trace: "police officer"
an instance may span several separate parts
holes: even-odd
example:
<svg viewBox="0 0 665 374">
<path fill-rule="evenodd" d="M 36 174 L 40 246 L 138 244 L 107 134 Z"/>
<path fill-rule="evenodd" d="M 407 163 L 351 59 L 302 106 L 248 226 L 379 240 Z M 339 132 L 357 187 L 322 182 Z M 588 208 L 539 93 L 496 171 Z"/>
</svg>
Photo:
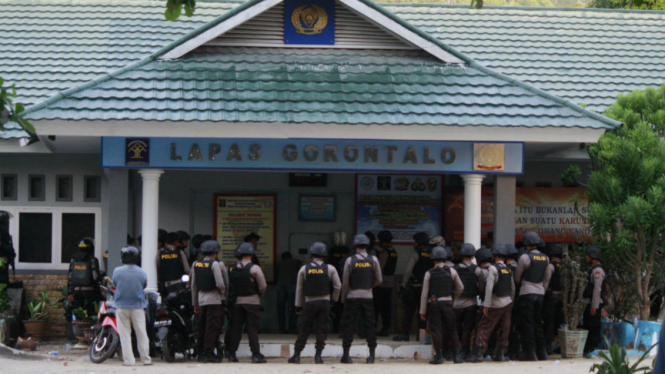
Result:
<svg viewBox="0 0 665 374">
<path fill-rule="evenodd" d="M 221 363 L 221 358 L 213 355 L 222 329 L 222 316 L 223 312 L 222 303 L 223 297 L 226 293 L 226 286 L 218 257 L 220 246 L 218 242 L 210 240 L 202 244 L 201 251 L 204 255 L 203 260 L 194 262 L 191 273 L 192 301 L 194 312 L 198 315 L 197 328 L 197 347 L 198 361 L 206 363 Z"/>
<path fill-rule="evenodd" d="M 606 296 L 606 289 L 604 282 L 606 275 L 600 262 L 603 253 L 599 247 L 593 246 L 587 249 L 586 254 L 586 262 L 590 265 L 588 269 L 588 282 L 583 294 L 586 305 L 583 318 L 583 328 L 589 331 L 587 340 L 584 349 L 584 355 L 587 356 L 597 349 L 601 341 L 601 310 L 605 304 Z"/>
<path fill-rule="evenodd" d="M 564 324 L 563 297 L 562 293 L 563 289 L 561 279 L 562 260 L 563 256 L 563 250 L 560 244 L 553 244 L 549 246 L 548 254 L 551 262 L 548 266 L 552 268 L 552 276 L 544 299 L 542 317 L 543 315 L 543 327 L 547 351 L 548 355 L 552 354 L 552 344 L 555 333 L 558 327 Z"/>
<path fill-rule="evenodd" d="M 310 253 L 312 257 L 312 262 L 301 267 L 297 277 L 296 296 L 296 311 L 301 317 L 301 322 L 298 337 L 295 343 L 294 354 L 287 362 L 292 363 L 300 363 L 300 354 L 305 347 L 309 335 L 314 328 L 316 332 L 316 343 L 315 364 L 324 364 L 321 356 L 327 338 L 328 320 L 331 307 L 331 283 L 332 285 L 332 300 L 337 300 L 341 292 L 341 281 L 335 267 L 324 263 L 328 255 L 326 245 L 320 242 L 315 242 L 310 248 Z"/>
<path fill-rule="evenodd" d="M 376 244 L 376 237 L 373 232 L 372 232 L 368 230 L 364 234 L 368 237 L 370 244 L 368 248 L 367 247 L 367 252 L 373 256 L 378 257 L 375 246 Z"/>
<path fill-rule="evenodd" d="M 476 262 L 481 271 L 481 276 L 478 283 L 478 293 L 481 301 L 484 301 L 486 283 L 488 278 L 491 265 L 492 255 L 490 250 L 486 248 L 481 248 L 476 251 L 475 256 Z M 474 363 L 479 361 L 482 357 L 476 344 L 472 353 L 470 353 L 464 361 Z M 472 333 L 471 340 L 476 342 L 478 331 L 477 327 Z M 480 321 L 481 315 L 477 313 L 475 323 L 476 327 Z"/>
<path fill-rule="evenodd" d="M 476 251 L 475 245 L 468 243 L 463 243 L 460 253 L 463 259 L 462 263 L 454 266 L 464 286 L 464 289 L 461 295 L 455 299 L 454 304 L 458 334 L 461 339 L 461 351 L 463 359 L 469 358 L 470 348 L 472 334 L 476 326 L 478 311 L 477 298 L 479 294 L 479 287 L 480 279 L 483 277 L 482 268 L 476 265 L 473 261 Z"/>
<path fill-rule="evenodd" d="M 180 237 L 177 233 L 173 232 L 166 235 L 164 249 L 158 253 L 158 258 L 157 265 L 160 293 L 165 301 L 169 293 L 179 291 L 184 285 L 181 280 L 183 275 L 190 274 L 190 267 L 188 259 L 184 251 L 178 248 Z"/>
<path fill-rule="evenodd" d="M 520 358 L 521 361 L 528 361 L 547 360 L 547 355 L 542 325 L 542 309 L 545 292 L 549 284 L 553 270 L 549 265 L 549 259 L 545 254 L 540 252 L 537 248 L 541 241 L 538 235 L 534 232 L 527 232 L 524 236 L 523 242 L 527 252 L 520 257 L 514 277 L 516 283 L 520 289 L 516 307 L 519 314 L 518 327 L 523 351 Z"/>
<path fill-rule="evenodd" d="M 394 284 L 394 276 L 398 260 L 398 254 L 392 245 L 393 236 L 391 232 L 387 230 L 383 230 L 378 233 L 378 237 L 379 245 L 377 249 L 378 253 L 379 262 L 381 266 L 383 281 L 380 286 L 373 289 L 374 296 L 374 310 L 377 321 L 380 314 L 382 328 L 376 335 L 382 337 L 389 336 L 389 331 L 391 326 L 392 314 L 392 299 Z"/>
<path fill-rule="evenodd" d="M 8 285 L 10 283 L 9 274 L 9 269 L 10 265 L 13 266 L 16 255 L 13 245 L 12 238 L 9 233 L 9 222 L 11 215 L 5 211 L 0 211 L 0 284 Z"/>
<path fill-rule="evenodd" d="M 252 257 L 252 262 L 256 265 L 260 265 L 260 261 L 259 260 L 256 252 L 258 249 L 258 244 L 261 238 L 262 237 L 252 231 L 251 233 L 246 236 L 245 235 L 244 241 L 245 243 L 249 243 L 251 244 L 255 251 L 255 252 Z"/>
<path fill-rule="evenodd" d="M 252 363 L 266 363 L 265 357 L 261 354 L 258 334 L 261 318 L 261 299 L 265 294 L 267 287 L 265 277 L 260 267 L 251 261 L 256 252 L 251 243 L 245 241 L 237 249 L 237 255 L 241 257 L 234 266 L 229 268 L 229 278 L 230 286 L 236 298 L 232 316 L 232 322 L 230 327 L 228 343 L 228 357 L 230 362 L 238 362 L 236 354 L 242 335 L 243 327 L 246 327 L 252 356 Z"/>
<path fill-rule="evenodd" d="M 431 258 L 435 264 L 433 268 L 427 271 L 424 277 L 422 291 L 420 297 L 420 317 L 422 321 L 427 321 L 432 337 L 435 354 L 430 364 L 444 364 L 443 349 L 443 337 L 444 333 L 454 351 L 454 363 L 458 364 L 463 362 L 460 352 L 460 343 L 456 328 L 455 314 L 453 306 L 453 299 L 459 297 L 463 291 L 464 286 L 457 273 L 453 267 L 445 266 L 445 260 L 450 259 L 451 253 L 442 247 L 438 246 L 432 249 Z"/>
<path fill-rule="evenodd" d="M 520 343 L 519 335 L 517 327 L 517 320 L 518 314 L 514 309 L 511 318 L 511 324 L 508 349 L 508 356 L 511 360 L 515 361 L 519 359 Z M 513 273 L 513 277 L 518 264 L 518 260 L 523 252 L 523 250 L 518 249 L 515 245 L 510 244 L 506 245 L 508 255 L 506 261 L 506 265 Z M 516 286 L 516 295 L 520 293 Z M 513 300 L 513 307 L 514 305 L 514 298 Z"/>
<path fill-rule="evenodd" d="M 328 260 L 328 264 L 335 267 L 341 278 L 343 272 L 344 262 L 349 253 L 350 249 L 347 245 L 347 234 L 342 230 L 338 230 L 333 235 L 333 242 L 334 246 L 329 249 Z M 339 331 L 340 324 L 343 311 L 343 304 L 336 299 L 333 299 L 332 316 L 333 333 L 338 333 Z"/>
<path fill-rule="evenodd" d="M 491 251 L 494 261 L 494 265 L 489 268 L 488 277 L 486 281 L 482 313 L 481 319 L 478 326 L 478 332 L 474 353 L 480 356 L 474 357 L 473 362 L 480 362 L 484 356 L 487 349 L 490 337 L 495 329 L 500 331 L 498 339 L 498 349 L 493 359 L 500 362 L 508 360 L 504 355 L 508 347 L 511 321 L 512 308 L 512 304 L 515 292 L 515 288 L 512 270 L 505 265 L 505 260 L 508 256 L 508 250 L 503 244 L 494 244 Z"/>
<path fill-rule="evenodd" d="M 187 250 L 189 246 L 190 240 L 190 235 L 185 231 L 179 230 L 181 231 L 177 231 L 179 238 L 178 244 L 177 248 L 184 251 L 185 253 L 189 252 Z"/>
<path fill-rule="evenodd" d="M 202 234 L 195 234 L 191 239 L 192 248 L 191 249 L 188 258 L 189 263 L 192 264 L 196 261 L 204 259 L 202 258 L 204 257 L 199 258 L 201 244 L 205 241 Z"/>
<path fill-rule="evenodd" d="M 98 259 L 94 257 L 94 240 L 91 238 L 85 238 L 79 243 L 78 252 L 73 255 L 70 264 L 68 274 L 68 298 L 72 311 L 81 307 L 86 308 L 89 316 L 93 316 L 95 312 L 94 303 L 99 300 L 101 296 L 99 292 L 100 270 Z"/>
<path fill-rule="evenodd" d="M 406 267 L 401 290 L 402 299 L 404 310 L 404 314 L 402 326 L 403 332 L 392 339 L 395 341 L 409 341 L 410 337 L 409 332 L 412 322 L 414 314 L 420 309 L 420 296 L 422 292 L 422 286 L 425 275 L 428 270 L 435 266 L 431 258 L 431 248 L 429 244 L 429 237 L 427 233 L 423 232 L 418 232 L 413 237 L 415 244 L 415 249 L 408 261 Z M 422 329 L 426 328 L 426 323 L 418 318 L 418 328 Z"/>
<path fill-rule="evenodd" d="M 373 307 L 373 299 L 372 289 L 382 284 L 382 275 L 379 260 L 366 252 L 370 242 L 366 235 L 360 234 L 354 238 L 353 245 L 356 253 L 347 259 L 344 267 L 342 293 L 341 298 L 344 305 L 344 313 L 342 319 L 343 341 L 343 355 L 340 363 L 351 364 L 352 360 L 349 354 L 355 330 L 359 320 L 364 322 L 366 338 L 369 349 L 369 356 L 366 361 L 369 365 L 375 362 L 376 336 L 376 322 Z"/>
</svg>

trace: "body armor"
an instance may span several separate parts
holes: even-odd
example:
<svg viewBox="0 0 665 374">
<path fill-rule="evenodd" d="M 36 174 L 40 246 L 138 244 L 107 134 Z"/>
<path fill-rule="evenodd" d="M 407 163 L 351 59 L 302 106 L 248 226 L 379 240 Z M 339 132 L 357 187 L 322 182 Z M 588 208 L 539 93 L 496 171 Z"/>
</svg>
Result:
<svg viewBox="0 0 665 374">
<path fill-rule="evenodd" d="M 551 277 L 549 285 L 549 290 L 559 292 L 563 291 L 561 279 L 562 266 L 562 262 L 551 262 L 554 267 L 554 271 Z"/>
<path fill-rule="evenodd" d="M 434 263 L 431 257 L 431 252 L 424 250 L 426 249 L 422 247 L 417 249 L 418 256 L 418 260 L 414 266 L 412 272 L 412 276 L 413 280 L 412 285 L 416 285 L 421 286 L 423 282 L 426 272 L 434 267 Z"/>
<path fill-rule="evenodd" d="M 498 274 L 498 278 L 494 285 L 493 290 L 493 295 L 500 297 L 505 297 L 511 295 L 511 280 L 513 276 L 512 270 L 502 263 L 494 264 Z"/>
<path fill-rule="evenodd" d="M 240 296 L 240 297 L 256 295 L 258 294 L 258 284 L 253 279 L 250 273 L 252 266 L 257 266 L 252 263 L 248 263 L 245 267 L 241 267 L 237 264 L 233 266 L 229 269 L 229 282 L 233 290 L 235 296 Z"/>
<path fill-rule="evenodd" d="M 159 261 L 160 263 L 160 280 L 163 282 L 169 282 L 177 280 L 180 280 L 182 276 L 185 272 L 181 257 L 181 250 L 169 251 L 165 250 L 160 253 Z"/>
<path fill-rule="evenodd" d="M 463 297 L 476 297 L 478 294 L 476 271 L 477 265 L 462 266 L 460 265 L 454 266 L 464 286 L 464 290 L 460 296 Z"/>
<path fill-rule="evenodd" d="M 522 280 L 532 283 L 540 283 L 543 281 L 547 267 L 549 263 L 549 259 L 545 254 L 541 253 L 536 253 L 532 251 L 526 254 L 529 258 L 531 263 L 529 268 L 525 270 L 523 275 Z"/>
<path fill-rule="evenodd" d="M 449 297 L 453 295 L 453 282 L 450 267 L 436 267 L 430 270 L 429 269 L 430 279 L 430 295 L 434 296 L 437 298 L 445 297 Z"/>
<path fill-rule="evenodd" d="M 71 272 L 70 285 L 74 287 L 91 287 L 95 286 L 94 281 L 92 267 L 92 259 L 84 259 L 80 260 L 74 259 L 72 265 Z"/>
<path fill-rule="evenodd" d="M 319 265 L 312 263 L 305 266 L 305 271 L 304 294 L 308 297 L 315 297 L 330 295 L 330 278 L 328 272 L 328 265 L 324 263 Z"/>
<path fill-rule="evenodd" d="M 350 287 L 351 289 L 356 290 L 361 289 L 368 290 L 372 288 L 374 281 L 374 263 L 373 258 L 369 253 L 365 259 L 359 258 L 355 254 L 351 259 Z"/>
<path fill-rule="evenodd" d="M 206 292 L 216 290 L 217 288 L 216 283 L 212 269 L 212 265 L 216 262 L 213 260 L 207 260 L 205 261 L 197 261 L 194 265 L 194 271 L 196 279 L 196 285 L 198 290 Z"/>
<path fill-rule="evenodd" d="M 393 276 L 395 273 L 398 260 L 398 254 L 396 250 L 391 246 L 384 248 L 384 249 L 388 255 L 388 259 L 384 267 L 383 271 L 383 275 L 388 276 Z"/>
</svg>

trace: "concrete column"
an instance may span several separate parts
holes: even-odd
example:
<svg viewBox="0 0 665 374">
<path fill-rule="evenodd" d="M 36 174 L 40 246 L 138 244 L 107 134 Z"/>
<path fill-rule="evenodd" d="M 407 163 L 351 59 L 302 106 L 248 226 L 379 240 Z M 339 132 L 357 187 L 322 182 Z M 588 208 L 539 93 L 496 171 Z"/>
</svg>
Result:
<svg viewBox="0 0 665 374">
<path fill-rule="evenodd" d="M 495 243 L 508 244 L 515 244 L 515 218 L 516 196 L 516 176 L 500 176 L 495 176 L 494 191 L 494 228 L 493 230 Z"/>
<path fill-rule="evenodd" d="M 126 169 L 105 169 L 105 173 L 108 179 L 108 214 L 106 224 L 108 228 L 108 251 L 109 253 L 107 274 L 111 276 L 116 266 L 121 266 L 121 248 L 125 246 L 127 241 L 129 212 L 129 171 Z"/>
<path fill-rule="evenodd" d="M 147 272 L 148 284 L 146 288 L 146 292 L 158 292 L 156 262 L 158 247 L 157 248 L 159 215 L 159 180 L 164 171 L 157 169 L 145 169 L 139 171 L 142 177 L 143 184 L 142 195 L 142 268 Z"/>
<path fill-rule="evenodd" d="M 473 244 L 476 248 L 480 248 L 481 244 L 481 199 L 482 181 L 485 175 L 477 174 L 466 174 L 461 176 L 464 182 L 465 189 L 464 194 L 464 241 Z"/>
</svg>

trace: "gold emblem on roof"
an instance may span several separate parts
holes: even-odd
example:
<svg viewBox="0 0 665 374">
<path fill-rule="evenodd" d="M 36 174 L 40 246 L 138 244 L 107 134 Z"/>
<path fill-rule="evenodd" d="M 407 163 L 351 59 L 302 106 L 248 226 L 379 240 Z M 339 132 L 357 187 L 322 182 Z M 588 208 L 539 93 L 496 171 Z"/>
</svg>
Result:
<svg viewBox="0 0 665 374">
<path fill-rule="evenodd" d="M 323 30 L 328 25 L 328 16 L 325 10 L 321 6 L 313 4 L 306 4 L 298 7 L 294 10 L 291 17 L 291 21 L 295 29 L 296 33 L 304 35 L 314 35 L 321 34 Z"/>
</svg>

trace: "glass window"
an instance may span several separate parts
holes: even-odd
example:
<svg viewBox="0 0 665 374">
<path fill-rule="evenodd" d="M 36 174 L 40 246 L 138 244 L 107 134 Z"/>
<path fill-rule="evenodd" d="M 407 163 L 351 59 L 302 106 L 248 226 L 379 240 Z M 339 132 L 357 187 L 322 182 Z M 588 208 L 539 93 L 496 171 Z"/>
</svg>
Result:
<svg viewBox="0 0 665 374">
<path fill-rule="evenodd" d="M 97 202 L 101 201 L 101 177 L 97 176 L 84 176 L 84 194 L 85 192 L 84 201 L 87 202 Z"/>
<path fill-rule="evenodd" d="M 60 175 L 56 177 L 56 201 L 72 201 L 73 193 L 73 184 L 72 186 L 73 177 L 70 175 Z"/>
<path fill-rule="evenodd" d="M 17 174 L 3 174 L 1 178 L 2 178 L 2 187 L 1 185 L 2 192 L 1 196 L 2 200 L 7 201 L 13 201 L 17 200 Z"/>
<path fill-rule="evenodd" d="M 32 263 L 52 263 L 52 233 L 53 217 L 51 213 L 27 213 L 23 212 L 19 214 L 19 262 Z"/>
<path fill-rule="evenodd" d="M 80 241 L 85 237 L 95 238 L 95 213 L 63 213 L 62 216 L 61 243 L 62 247 L 61 258 L 61 263 L 69 263 L 73 254 L 77 252 Z"/>
<path fill-rule="evenodd" d="M 45 201 L 45 177 L 42 175 L 29 175 L 29 201 Z"/>
</svg>

